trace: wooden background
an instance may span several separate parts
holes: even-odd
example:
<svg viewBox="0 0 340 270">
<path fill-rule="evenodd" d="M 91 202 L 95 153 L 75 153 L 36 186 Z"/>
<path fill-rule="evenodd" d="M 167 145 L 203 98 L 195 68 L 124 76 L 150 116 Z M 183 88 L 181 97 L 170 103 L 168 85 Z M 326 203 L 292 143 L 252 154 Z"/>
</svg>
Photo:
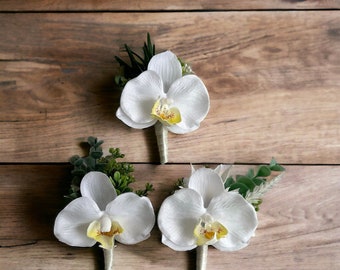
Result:
<svg viewBox="0 0 340 270">
<path fill-rule="evenodd" d="M 236 163 L 233 173 L 246 170 L 256 164 L 268 162 L 273 156 L 288 169 L 284 178 L 267 196 L 259 213 L 259 227 L 249 246 L 239 252 L 225 253 L 209 248 L 208 269 L 340 269 L 340 165 L 340 0 L 294 0 L 184 1 L 134 0 L 130 1 L 0 0 L 0 252 L 0 269 L 101 269 L 103 265 L 101 250 L 97 248 L 73 248 L 58 242 L 53 235 L 53 225 L 56 214 L 64 207 L 63 196 L 69 184 L 71 166 L 67 160 L 74 154 L 83 155 L 80 145 L 89 136 L 96 136 L 105 141 L 104 148 L 119 147 L 126 156 L 125 160 L 135 164 L 136 186 L 142 187 L 146 182 L 152 182 L 157 190 L 150 196 L 157 212 L 161 203 L 168 195 L 177 179 L 190 173 L 189 163 Z M 158 156 L 153 129 L 132 130 L 114 117 L 119 104 L 120 93 L 114 86 L 113 78 L 118 72 L 118 65 L 114 60 L 115 55 L 123 56 L 122 45 L 126 43 L 137 49 L 141 47 L 149 31 L 158 51 L 169 49 L 190 63 L 195 72 L 205 83 L 211 96 L 211 110 L 198 131 L 184 135 L 169 135 L 169 165 L 158 165 Z M 135 246 L 117 245 L 115 269 L 194 269 L 195 252 L 175 252 L 160 243 L 160 232 L 156 226 L 150 239 Z"/>
</svg>

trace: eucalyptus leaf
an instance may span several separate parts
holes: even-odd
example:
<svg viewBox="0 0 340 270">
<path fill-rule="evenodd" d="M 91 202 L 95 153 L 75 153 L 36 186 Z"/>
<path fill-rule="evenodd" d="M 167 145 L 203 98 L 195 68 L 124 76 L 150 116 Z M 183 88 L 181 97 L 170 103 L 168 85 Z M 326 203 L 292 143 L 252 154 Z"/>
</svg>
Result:
<svg viewBox="0 0 340 270">
<path fill-rule="evenodd" d="M 102 151 L 92 151 L 91 150 L 90 155 L 93 159 L 99 159 L 102 155 L 103 154 Z"/>
<path fill-rule="evenodd" d="M 244 197 L 247 201 L 253 205 L 256 211 L 259 211 L 259 206 L 262 202 L 262 198 L 265 193 L 269 190 L 281 179 L 284 172 L 284 167 L 278 164 L 273 157 L 269 165 L 262 165 L 258 167 L 256 174 L 254 173 L 254 169 L 249 169 L 246 175 L 236 175 L 236 180 L 231 175 L 224 184 L 226 189 L 229 187 L 228 191 L 236 191 Z M 273 177 L 272 175 L 273 170 L 282 172 L 278 174 L 275 172 Z M 271 180 L 267 181 L 267 178 Z"/>
<path fill-rule="evenodd" d="M 252 178 L 255 176 L 254 169 L 249 169 L 246 175 L 247 177 Z"/>
<path fill-rule="evenodd" d="M 235 181 L 232 176 L 231 176 L 227 178 L 224 184 L 225 189 L 229 187 L 230 187 L 231 184 L 235 183 Z"/>
<path fill-rule="evenodd" d="M 239 190 L 237 191 L 244 197 L 246 196 L 247 192 L 249 189 L 245 184 L 238 182 L 231 184 L 229 188 L 229 191 L 235 190 Z"/>
<path fill-rule="evenodd" d="M 133 192 L 143 194 L 140 196 L 147 196 L 149 192 L 153 190 L 152 185 L 146 184 L 144 189 L 135 191 L 128 185 L 136 181 L 132 173 L 134 169 L 133 165 L 125 162 L 119 162 L 117 159 L 124 158 L 124 154 L 121 153 L 119 148 L 109 148 L 109 155 L 103 156 L 102 146 L 103 142 L 95 137 L 89 137 L 87 142 L 90 146 L 88 155 L 84 157 L 80 157 L 76 155 L 71 157 L 70 162 L 74 167 L 72 171 L 71 170 L 72 177 L 69 194 L 65 196 L 69 199 L 73 199 L 80 196 L 79 186 L 81 181 L 85 174 L 91 171 L 99 171 L 105 173 L 109 177 L 112 184 L 115 188 L 118 195 L 125 192 Z"/>
<path fill-rule="evenodd" d="M 265 183 L 266 180 L 259 178 L 253 178 L 252 180 L 255 184 L 255 185 L 259 186 L 264 183 Z"/>
<path fill-rule="evenodd" d="M 259 167 L 256 175 L 258 177 L 266 177 L 270 175 L 271 174 L 271 170 L 268 166 L 264 165 L 263 165 Z"/>
<path fill-rule="evenodd" d="M 283 167 L 280 165 L 276 164 L 276 165 L 269 168 L 273 171 L 285 171 L 284 167 Z"/>
<path fill-rule="evenodd" d="M 284 167 L 278 164 L 274 158 L 272 158 L 272 159 L 269 166 L 271 167 L 269 168 L 273 171 L 285 171 Z"/>
<path fill-rule="evenodd" d="M 237 178 L 237 182 L 235 183 L 241 183 L 245 185 L 245 187 L 246 185 L 248 189 L 252 191 L 254 189 L 255 185 L 255 184 L 249 177 L 245 176 L 240 176 Z"/>
</svg>

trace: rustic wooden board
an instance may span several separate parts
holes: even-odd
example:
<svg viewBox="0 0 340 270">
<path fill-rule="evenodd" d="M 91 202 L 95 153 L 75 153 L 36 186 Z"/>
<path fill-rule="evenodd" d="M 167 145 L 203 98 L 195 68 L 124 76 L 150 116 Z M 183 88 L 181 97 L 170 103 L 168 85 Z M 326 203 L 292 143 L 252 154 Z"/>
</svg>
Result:
<svg viewBox="0 0 340 270">
<path fill-rule="evenodd" d="M 159 162 L 153 129 L 131 130 L 114 117 L 119 101 L 119 91 L 114 90 L 113 76 L 118 73 L 118 66 L 113 59 L 114 55 L 123 55 L 120 49 L 125 42 L 138 49 L 149 31 L 160 51 L 170 49 L 191 63 L 193 68 L 206 84 L 211 97 L 211 110 L 199 130 L 182 136 L 169 134 L 169 161 L 174 163 L 189 162 L 268 162 L 273 155 L 282 163 L 337 164 L 340 159 L 340 90 L 340 20 L 339 11 L 253 12 L 113 13 L 42 13 L 0 14 L 0 125 L 0 162 L 65 162 L 72 155 L 80 152 L 78 144 L 91 135 L 104 139 L 107 147 L 111 146 L 120 147 L 130 162 Z"/>
<path fill-rule="evenodd" d="M 123 0 L 108 1 L 106 0 L 98 0 L 94 1 L 88 0 L 77 1 L 57 0 L 32 0 L 28 1 L 18 0 L 0 0 L 0 10 L 5 11 L 59 11 L 70 10 L 75 11 L 114 10 L 119 10 L 123 11 L 132 10 L 247 10 L 286 9 L 333 9 L 340 8 L 340 0 L 253 0 L 241 0 L 237 1 L 225 0 L 203 0 L 199 1 L 193 0 L 184 1 L 180 0 L 167 1 L 163 0 L 129 0 L 128 4 Z"/>
<path fill-rule="evenodd" d="M 286 166 L 287 171 L 284 177 L 266 196 L 259 213 L 259 227 L 249 246 L 241 251 L 229 253 L 219 252 L 213 248 L 209 249 L 208 269 L 228 269 L 236 266 L 240 269 L 321 269 L 336 270 L 340 264 L 340 215 L 339 210 L 340 166 Z M 68 185 L 69 165 L 0 165 L 0 172 L 0 255 L 0 263 L 1 269 L 19 270 L 24 269 L 34 270 L 41 269 L 102 269 L 102 256 L 100 248 L 72 248 L 58 242 L 53 235 L 53 226 L 54 218 L 63 206 L 63 195 Z M 195 252 L 175 252 L 160 243 L 160 231 L 155 226 L 150 239 L 134 246 L 126 246 L 119 244 L 116 250 L 116 269 L 135 269 L 142 265 L 144 269 L 194 269 Z M 156 190 L 150 196 L 156 210 L 172 190 L 177 179 L 190 173 L 190 165 L 167 165 L 163 166 L 140 164 L 135 166 L 136 186 L 140 187 L 147 182 L 152 182 Z M 236 166 L 232 172 L 244 171 L 252 166 Z"/>
</svg>

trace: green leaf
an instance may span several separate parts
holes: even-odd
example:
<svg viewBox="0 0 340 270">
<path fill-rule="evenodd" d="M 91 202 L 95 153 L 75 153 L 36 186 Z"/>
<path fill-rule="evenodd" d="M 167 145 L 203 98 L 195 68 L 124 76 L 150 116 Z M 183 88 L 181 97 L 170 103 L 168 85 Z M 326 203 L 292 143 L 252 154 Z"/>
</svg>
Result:
<svg viewBox="0 0 340 270">
<path fill-rule="evenodd" d="M 115 80 L 115 84 L 120 87 L 124 87 L 124 86 L 127 82 L 128 81 L 125 77 L 120 75 L 116 75 L 114 79 Z"/>
<path fill-rule="evenodd" d="M 96 163 L 96 161 L 93 157 L 89 156 L 88 156 L 84 158 L 83 159 L 90 171 L 93 171 L 95 167 Z"/>
<path fill-rule="evenodd" d="M 247 177 L 252 178 L 255 176 L 254 169 L 249 169 L 246 175 Z"/>
<path fill-rule="evenodd" d="M 225 188 L 229 186 L 229 191 L 236 190 L 250 203 L 254 206 L 255 210 L 257 211 L 259 210 L 259 206 L 262 202 L 262 198 L 264 194 L 274 186 L 282 177 L 283 173 L 275 173 L 273 177 L 267 178 L 271 180 L 270 181 L 265 178 L 272 175 L 273 171 L 283 171 L 285 170 L 282 166 L 278 164 L 273 157 L 269 165 L 262 165 L 258 167 L 256 174 L 254 173 L 254 169 L 249 169 L 246 175 L 237 175 L 235 181 L 232 176 L 228 178 L 225 184 Z"/>
<path fill-rule="evenodd" d="M 263 180 L 265 179 L 257 178 L 253 178 L 252 180 L 255 184 L 255 185 L 259 186 L 267 181 Z"/>
<path fill-rule="evenodd" d="M 271 170 L 267 165 L 263 165 L 261 166 L 260 166 L 256 175 L 258 177 L 266 177 L 270 175 L 271 174 Z"/>
<path fill-rule="evenodd" d="M 73 170 L 72 169 L 72 174 L 75 175 L 82 176 L 86 174 L 86 171 L 82 169 L 76 168 Z"/>
<path fill-rule="evenodd" d="M 69 160 L 69 162 L 73 165 L 74 165 L 76 161 L 80 159 L 81 158 L 77 155 L 72 156 Z"/>
<path fill-rule="evenodd" d="M 93 159 L 99 159 L 103 154 L 103 152 L 101 151 L 92 151 L 91 150 L 90 155 Z"/>
<path fill-rule="evenodd" d="M 238 190 L 239 194 L 240 194 L 244 197 L 246 196 L 247 192 L 249 189 L 245 184 L 238 182 L 231 184 L 229 190 L 230 191 L 239 189 Z"/>
<path fill-rule="evenodd" d="M 273 171 L 285 171 L 285 168 L 277 163 L 275 159 L 273 157 L 272 159 L 269 166 L 271 167 L 269 168 Z"/>
<path fill-rule="evenodd" d="M 94 145 L 95 148 L 100 148 L 98 149 L 102 150 L 100 146 L 105 142 L 103 140 L 99 140 L 99 142 L 97 139 L 97 141 Z"/>
<path fill-rule="evenodd" d="M 278 164 L 276 164 L 276 165 L 269 168 L 273 171 L 285 171 L 285 168 L 282 166 Z"/>
<path fill-rule="evenodd" d="M 136 181 L 132 173 L 134 169 L 133 165 L 125 162 L 119 162 L 118 159 L 124 157 L 119 148 L 109 148 L 109 156 L 103 156 L 102 146 L 103 142 L 95 137 L 89 137 L 87 142 L 90 146 L 88 155 L 82 158 L 76 155 L 71 157 L 70 162 L 74 167 L 71 172 L 73 179 L 72 177 L 69 193 L 66 197 L 70 199 L 75 198 L 80 196 L 79 188 L 82 179 L 85 174 L 91 171 L 99 171 L 105 173 L 109 178 L 112 184 L 115 188 L 118 194 L 126 192 L 135 192 L 129 185 Z M 151 183 L 139 192 L 145 196 L 153 189 Z"/>
<path fill-rule="evenodd" d="M 148 193 L 152 191 L 154 191 L 153 185 L 149 183 L 146 183 L 145 188 L 144 190 L 136 190 L 135 193 L 140 196 L 148 196 Z"/>
<path fill-rule="evenodd" d="M 115 171 L 117 172 L 114 172 L 114 178 L 113 176 L 114 180 L 118 181 L 119 179 L 120 181 L 121 175 L 119 171 Z"/>
<path fill-rule="evenodd" d="M 259 205 L 261 205 L 262 201 L 262 199 L 258 199 L 257 201 L 252 203 L 253 207 L 254 205 L 255 211 L 259 211 Z"/>
<path fill-rule="evenodd" d="M 248 189 L 252 191 L 254 189 L 255 185 L 255 184 L 249 177 L 245 176 L 238 176 L 236 182 L 237 183 L 241 183 L 245 185 Z"/>
<path fill-rule="evenodd" d="M 97 138 L 90 136 L 88 138 L 88 142 L 90 146 L 94 146 L 96 144 Z"/>
<path fill-rule="evenodd" d="M 79 167 L 84 164 L 84 162 L 82 158 L 78 158 L 80 159 L 74 160 L 73 165 L 77 167 Z"/>
<path fill-rule="evenodd" d="M 132 67 L 128 65 L 130 64 L 128 64 L 123 60 L 120 58 L 116 56 L 115 55 L 115 59 L 120 65 L 121 66 L 125 68 L 130 68 Z"/>
<path fill-rule="evenodd" d="M 148 64 L 151 59 L 155 54 L 155 45 L 151 43 L 151 38 L 149 33 L 147 33 L 147 42 L 145 42 L 142 48 L 143 56 L 141 56 L 136 52 L 131 49 L 126 43 L 124 46 L 124 50 L 127 54 L 130 63 L 126 62 L 116 55 L 114 58 L 119 64 L 122 68 L 122 74 L 115 76 L 115 83 L 120 87 L 124 87 L 127 82 L 131 79 L 138 76 L 141 73 L 147 69 Z"/>
<path fill-rule="evenodd" d="M 235 181 L 232 176 L 231 176 L 227 178 L 224 184 L 225 189 L 229 187 L 234 183 L 235 183 Z"/>
</svg>

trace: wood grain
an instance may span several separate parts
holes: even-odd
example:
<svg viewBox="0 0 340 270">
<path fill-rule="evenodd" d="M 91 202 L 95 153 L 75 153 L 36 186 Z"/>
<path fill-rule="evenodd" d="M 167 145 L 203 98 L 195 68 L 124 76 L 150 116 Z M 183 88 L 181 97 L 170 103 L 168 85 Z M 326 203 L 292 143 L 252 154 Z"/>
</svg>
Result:
<svg viewBox="0 0 340 270">
<path fill-rule="evenodd" d="M 77 1 L 57 0 L 32 0 L 28 1 L 18 0 L 0 0 L 0 11 L 86 11 L 91 11 L 102 10 L 110 11 L 114 10 L 118 11 L 139 10 L 225 10 L 257 10 L 280 9 L 340 9 L 340 0 L 253 0 L 241 0 L 237 1 L 225 0 L 203 0 L 199 1 L 191 0 L 186 1 L 176 0 L 171 1 L 159 0 L 129 0 L 128 6 L 124 0 L 106 1 L 108 0 L 98 0 L 94 1 L 88 0 Z"/>
<path fill-rule="evenodd" d="M 153 129 L 132 130 L 116 119 L 115 112 L 118 107 L 120 92 L 114 89 L 113 77 L 120 71 L 112 56 L 124 54 L 119 50 L 125 42 L 138 49 L 144 40 L 146 32 L 151 32 L 159 51 L 169 49 L 188 61 L 207 86 L 211 99 L 211 110 L 199 130 L 182 136 L 169 134 L 169 160 L 174 163 L 189 162 L 268 162 L 274 155 L 281 163 L 336 164 L 340 161 L 340 112 L 339 108 L 340 64 L 340 17 L 338 11 L 310 11 L 306 12 L 248 12 L 132 13 L 78 13 L 0 14 L 1 33 L 0 48 L 0 147 L 1 153 L 0 162 L 64 162 L 73 155 L 81 152 L 78 144 L 91 135 L 105 140 L 107 146 L 120 147 L 130 162 L 159 162 Z"/>
<path fill-rule="evenodd" d="M 340 218 L 338 206 L 340 202 L 338 194 L 340 187 L 340 166 L 286 166 L 287 171 L 284 177 L 266 196 L 259 213 L 259 226 L 254 237 L 247 248 L 237 252 L 223 253 L 210 247 L 209 252 L 208 269 L 228 269 L 236 266 L 240 269 L 321 269 L 336 270 L 340 264 Z M 19 270 L 24 269 L 34 270 L 41 269 L 102 269 L 103 262 L 100 248 L 78 248 L 70 247 L 58 242 L 53 235 L 53 226 L 54 218 L 64 205 L 62 196 L 67 188 L 70 166 L 59 164 L 57 165 L 0 165 L 0 172 L 0 246 L 0 263 L 1 269 Z M 117 269 L 135 269 L 142 266 L 142 269 L 194 269 L 195 252 L 175 252 L 160 243 L 160 231 L 155 226 L 150 239 L 134 246 L 117 245 L 115 265 Z M 148 182 L 152 182 L 156 189 L 150 197 L 156 210 L 173 189 L 174 184 L 178 178 L 186 176 L 190 173 L 190 165 L 172 165 L 158 166 L 138 163 L 135 167 L 136 186 L 141 186 Z M 233 174 L 247 170 L 251 165 L 233 167 Z"/>
<path fill-rule="evenodd" d="M 171 192 L 177 179 L 190 175 L 190 163 L 243 163 L 233 167 L 233 174 L 244 172 L 254 164 L 268 162 L 273 155 L 280 163 L 289 164 L 284 178 L 266 195 L 258 213 L 259 226 L 248 247 L 237 252 L 225 253 L 209 248 L 208 269 L 253 269 L 336 270 L 340 268 L 340 196 L 340 108 L 340 0 L 209 0 L 193 1 L 136 0 L 126 1 L 88 0 L 76 1 L 54 0 L 0 0 L 0 269 L 18 270 L 103 269 L 103 257 L 101 248 L 73 248 L 57 241 L 53 234 L 55 216 L 65 205 L 64 197 L 69 186 L 71 166 L 66 163 L 73 154 L 85 154 L 83 147 L 87 136 L 96 136 L 105 141 L 103 146 L 107 154 L 108 147 L 119 147 L 126 155 L 125 160 L 135 163 L 136 189 L 151 181 L 156 190 L 149 196 L 157 213 L 162 202 Z M 119 105 L 120 92 L 114 85 L 114 76 L 120 73 L 114 55 L 123 56 L 122 47 L 125 42 L 135 49 L 141 47 L 147 32 L 151 33 L 158 52 L 169 49 L 190 63 L 195 72 L 206 83 L 211 99 L 211 110 L 199 130 L 185 135 L 169 135 L 169 165 L 160 165 L 153 129 L 133 130 L 116 119 L 115 112 Z M 195 269 L 195 251 L 175 252 L 160 243 L 161 233 L 156 225 L 149 240 L 136 245 L 128 246 L 117 243 L 115 264 L 116 269 Z"/>
</svg>

